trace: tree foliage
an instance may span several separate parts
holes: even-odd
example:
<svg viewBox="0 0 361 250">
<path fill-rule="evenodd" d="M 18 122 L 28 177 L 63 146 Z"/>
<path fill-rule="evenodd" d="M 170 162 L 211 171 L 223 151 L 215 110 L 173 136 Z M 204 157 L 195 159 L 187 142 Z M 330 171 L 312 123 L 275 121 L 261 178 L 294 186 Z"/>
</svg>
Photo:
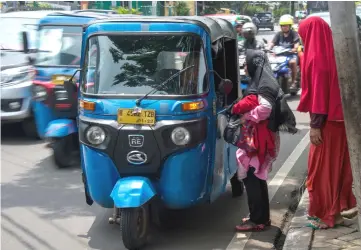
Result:
<svg viewBox="0 0 361 250">
<path fill-rule="evenodd" d="M 119 7 L 115 9 L 119 14 L 143 14 L 137 9 L 133 9 L 132 7 L 132 9 L 121 7 Z"/>
<path fill-rule="evenodd" d="M 178 1 L 175 5 L 175 14 L 178 16 L 189 16 L 190 12 L 190 8 L 188 7 L 187 3 L 182 1 Z"/>
</svg>

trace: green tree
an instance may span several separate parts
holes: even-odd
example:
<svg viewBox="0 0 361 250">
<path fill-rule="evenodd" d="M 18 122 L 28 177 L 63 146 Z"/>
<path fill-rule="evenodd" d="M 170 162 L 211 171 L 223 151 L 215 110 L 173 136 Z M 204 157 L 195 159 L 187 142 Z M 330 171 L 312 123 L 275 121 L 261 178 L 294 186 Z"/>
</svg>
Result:
<svg viewBox="0 0 361 250">
<path fill-rule="evenodd" d="M 141 12 L 139 10 L 135 9 L 130 9 L 122 7 L 117 8 L 115 10 L 120 14 L 141 14 Z"/>
<path fill-rule="evenodd" d="M 175 11 L 177 16 L 189 16 L 190 10 L 190 9 L 186 3 L 187 2 L 179 1 L 178 1 L 175 6 Z"/>
</svg>

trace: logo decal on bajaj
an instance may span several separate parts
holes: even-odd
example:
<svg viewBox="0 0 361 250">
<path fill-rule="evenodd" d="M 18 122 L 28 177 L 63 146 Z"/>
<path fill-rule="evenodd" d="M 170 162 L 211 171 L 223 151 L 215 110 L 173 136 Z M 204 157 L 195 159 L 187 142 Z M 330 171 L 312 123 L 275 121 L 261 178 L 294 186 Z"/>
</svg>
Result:
<svg viewBox="0 0 361 250">
<path fill-rule="evenodd" d="M 130 147 L 142 147 L 144 142 L 144 136 L 142 135 L 128 135 L 128 138 Z"/>
<path fill-rule="evenodd" d="M 147 160 L 147 155 L 145 153 L 138 151 L 132 151 L 127 154 L 127 160 L 130 164 L 139 165 L 140 165 L 146 162 Z"/>
</svg>

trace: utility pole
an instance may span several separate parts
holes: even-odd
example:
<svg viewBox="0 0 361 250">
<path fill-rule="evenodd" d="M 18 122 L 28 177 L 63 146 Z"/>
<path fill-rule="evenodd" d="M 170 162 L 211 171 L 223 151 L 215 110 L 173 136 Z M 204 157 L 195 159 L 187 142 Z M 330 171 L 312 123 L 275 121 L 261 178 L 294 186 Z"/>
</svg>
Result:
<svg viewBox="0 0 361 250">
<path fill-rule="evenodd" d="M 361 131 L 361 62 L 359 42 L 356 19 L 355 2 L 330 1 L 328 1 L 331 19 L 331 25 L 333 33 L 333 41 L 337 65 L 338 75 L 341 93 L 347 138 L 352 170 L 354 186 L 355 188 L 354 192 L 357 200 L 358 214 L 358 222 L 361 229 Z"/>
<path fill-rule="evenodd" d="M 290 1 L 290 5 L 291 13 L 290 13 L 293 17 L 295 14 L 295 1 Z"/>
</svg>

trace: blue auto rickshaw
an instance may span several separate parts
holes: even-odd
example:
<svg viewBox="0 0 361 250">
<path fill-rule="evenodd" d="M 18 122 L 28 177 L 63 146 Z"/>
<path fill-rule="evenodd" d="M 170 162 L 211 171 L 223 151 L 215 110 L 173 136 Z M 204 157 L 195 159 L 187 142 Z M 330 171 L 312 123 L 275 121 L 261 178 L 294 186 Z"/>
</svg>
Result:
<svg viewBox="0 0 361 250">
<path fill-rule="evenodd" d="M 36 58 L 33 59 L 36 73 L 33 83 L 33 108 L 36 125 L 39 136 L 49 141 L 48 146 L 52 147 L 55 162 L 58 167 L 66 167 L 80 162 L 79 155 L 78 130 L 76 120 L 77 112 L 73 112 L 72 106 L 77 104 L 77 96 L 68 96 L 63 87 L 64 80 L 72 76 L 79 67 L 80 63 L 81 53 L 82 26 L 92 20 L 104 18 L 117 12 L 106 10 L 77 10 L 79 11 L 56 12 L 50 14 L 43 18 L 39 21 L 38 36 L 38 50 L 36 54 Z"/>
<path fill-rule="evenodd" d="M 114 208 L 114 217 L 110 218 L 110 222 L 120 221 L 124 246 L 129 249 L 138 249 L 146 243 L 150 221 L 157 222 L 161 209 L 184 209 L 202 203 L 215 201 L 226 189 L 226 184 L 236 173 L 235 155 L 223 138 L 223 132 L 227 122 L 225 108 L 240 96 L 237 37 L 231 23 L 225 20 L 207 17 L 141 17 L 105 19 L 91 22 L 84 27 L 82 50 L 82 64 L 80 77 L 79 106 L 79 135 L 83 175 L 87 203 L 91 205 L 94 201 L 104 208 Z M 70 95 L 75 93 L 76 87 L 70 79 L 64 83 Z M 243 190 L 243 186 L 232 181 L 232 188 Z"/>
</svg>

